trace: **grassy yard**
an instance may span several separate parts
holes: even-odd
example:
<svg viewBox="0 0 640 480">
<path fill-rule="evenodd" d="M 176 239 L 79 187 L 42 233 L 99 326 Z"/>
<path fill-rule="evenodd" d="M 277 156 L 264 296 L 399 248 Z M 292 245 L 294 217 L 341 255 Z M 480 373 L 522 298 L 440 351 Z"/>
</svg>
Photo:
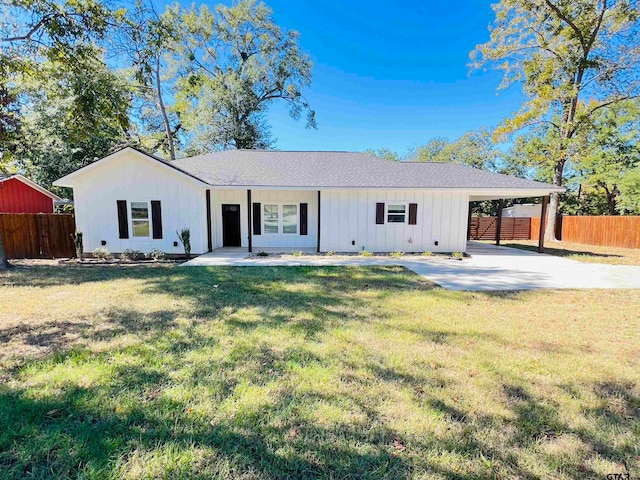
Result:
<svg viewBox="0 0 640 480">
<path fill-rule="evenodd" d="M 556 256 L 565 257 L 582 262 L 625 265 L 640 265 L 640 249 L 621 248 L 580 244 L 568 242 L 547 242 L 545 244 L 545 253 Z M 516 240 L 514 241 L 503 241 L 504 246 L 524 249 L 526 250 L 537 251 L 538 240 Z"/>
<path fill-rule="evenodd" d="M 19 267 L 0 275 L 0 478 L 399 478 L 464 479 L 606 478 L 608 473 L 624 473 L 627 464 L 633 479 L 640 475 L 640 291 L 565 291 L 488 294 L 446 291 L 401 268 L 280 268 L 72 267 Z"/>
</svg>

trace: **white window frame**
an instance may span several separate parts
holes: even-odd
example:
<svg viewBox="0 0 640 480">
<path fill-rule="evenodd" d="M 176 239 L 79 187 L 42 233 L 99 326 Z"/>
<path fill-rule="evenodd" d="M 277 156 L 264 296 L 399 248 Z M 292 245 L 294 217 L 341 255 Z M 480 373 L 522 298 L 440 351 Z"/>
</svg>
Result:
<svg viewBox="0 0 640 480">
<path fill-rule="evenodd" d="M 283 235 L 299 235 L 300 215 L 300 208 L 298 203 L 284 203 L 280 205 L 282 213 L 281 218 L 281 231 Z M 284 206 L 294 206 L 296 209 L 295 217 L 296 221 L 295 225 L 296 229 L 295 232 L 284 232 Z"/>
<path fill-rule="evenodd" d="M 268 203 L 264 202 L 262 206 L 261 218 L 262 224 L 262 231 L 264 235 L 277 235 L 280 233 L 282 218 L 280 205 L 276 203 Z M 266 218 L 265 211 L 265 206 L 276 206 L 278 211 L 278 215 L 277 232 L 268 232 L 266 227 L 265 218 Z"/>
<path fill-rule="evenodd" d="M 409 202 L 397 201 L 386 201 L 385 204 L 385 224 L 398 225 L 405 225 L 408 223 L 409 209 Z M 389 219 L 390 212 L 389 211 L 389 205 L 402 205 L 405 207 L 404 218 L 403 222 L 390 222 Z M 391 213 L 391 215 L 400 215 L 400 213 Z"/>
<path fill-rule="evenodd" d="M 300 203 L 288 202 L 279 203 L 273 202 L 264 202 L 262 205 L 261 219 L 263 235 L 298 235 L 300 231 Z M 278 210 L 278 232 L 267 232 L 265 222 L 265 212 L 264 210 L 265 206 L 277 206 Z M 284 206 L 296 206 L 296 231 L 284 233 Z"/>
<path fill-rule="evenodd" d="M 152 222 L 151 217 L 151 202 L 143 200 L 138 200 L 134 201 L 129 201 L 129 210 L 131 226 L 131 237 L 136 238 L 151 238 L 153 230 Z M 133 203 L 145 203 L 147 206 L 147 219 L 137 218 L 133 217 Z M 136 221 L 147 221 L 149 225 L 149 234 L 145 236 L 145 235 L 135 235 L 134 222 Z"/>
</svg>

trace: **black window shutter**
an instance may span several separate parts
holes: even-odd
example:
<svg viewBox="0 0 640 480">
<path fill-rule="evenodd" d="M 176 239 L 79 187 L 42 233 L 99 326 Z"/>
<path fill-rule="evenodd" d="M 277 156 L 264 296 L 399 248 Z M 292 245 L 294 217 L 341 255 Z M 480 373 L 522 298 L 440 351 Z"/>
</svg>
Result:
<svg viewBox="0 0 640 480">
<path fill-rule="evenodd" d="M 376 203 L 376 224 L 384 224 L 384 214 L 385 204 L 383 203 Z"/>
<path fill-rule="evenodd" d="M 119 227 L 119 239 L 128 239 L 129 237 L 128 221 L 127 208 L 127 200 L 117 200 L 118 223 Z"/>
<path fill-rule="evenodd" d="M 308 204 L 306 203 L 301 203 L 300 206 L 300 235 L 308 235 Z"/>
<path fill-rule="evenodd" d="M 261 203 L 253 203 L 253 213 L 252 217 L 253 225 L 253 235 L 261 235 Z"/>
<path fill-rule="evenodd" d="M 162 221 L 161 206 L 161 202 L 156 200 L 151 200 L 151 211 L 153 234 L 153 239 L 162 239 Z"/>
<path fill-rule="evenodd" d="M 416 225 L 417 223 L 417 204 L 415 203 L 410 203 L 409 206 L 409 211 L 408 224 L 411 225 Z"/>
</svg>

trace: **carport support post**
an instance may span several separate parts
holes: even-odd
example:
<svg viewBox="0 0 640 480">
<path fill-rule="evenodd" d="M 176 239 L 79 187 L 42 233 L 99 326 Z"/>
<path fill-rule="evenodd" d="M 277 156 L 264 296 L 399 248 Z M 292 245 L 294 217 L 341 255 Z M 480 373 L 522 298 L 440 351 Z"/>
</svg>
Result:
<svg viewBox="0 0 640 480">
<path fill-rule="evenodd" d="M 247 201 L 248 223 L 248 252 L 251 253 L 252 251 L 252 204 L 251 191 L 249 188 L 247 191 Z"/>
<path fill-rule="evenodd" d="M 545 232 L 547 220 L 547 208 L 550 196 L 544 196 L 542 200 L 542 204 L 540 221 L 539 234 L 538 253 L 543 253 L 544 249 L 544 242 Z"/>
<path fill-rule="evenodd" d="M 499 246 L 500 244 L 501 232 L 502 220 L 502 216 L 504 204 L 504 200 L 503 199 L 499 199 L 498 204 L 497 217 L 496 238 L 496 245 Z"/>
</svg>

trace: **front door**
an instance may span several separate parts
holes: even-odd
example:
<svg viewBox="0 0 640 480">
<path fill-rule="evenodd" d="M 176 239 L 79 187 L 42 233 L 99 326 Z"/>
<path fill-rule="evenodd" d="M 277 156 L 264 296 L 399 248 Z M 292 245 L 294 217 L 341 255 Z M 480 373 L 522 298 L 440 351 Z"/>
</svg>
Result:
<svg viewBox="0 0 640 480">
<path fill-rule="evenodd" d="M 222 218 L 223 240 L 223 246 L 228 247 L 237 247 L 241 246 L 240 215 L 240 204 L 222 204 Z"/>
</svg>

